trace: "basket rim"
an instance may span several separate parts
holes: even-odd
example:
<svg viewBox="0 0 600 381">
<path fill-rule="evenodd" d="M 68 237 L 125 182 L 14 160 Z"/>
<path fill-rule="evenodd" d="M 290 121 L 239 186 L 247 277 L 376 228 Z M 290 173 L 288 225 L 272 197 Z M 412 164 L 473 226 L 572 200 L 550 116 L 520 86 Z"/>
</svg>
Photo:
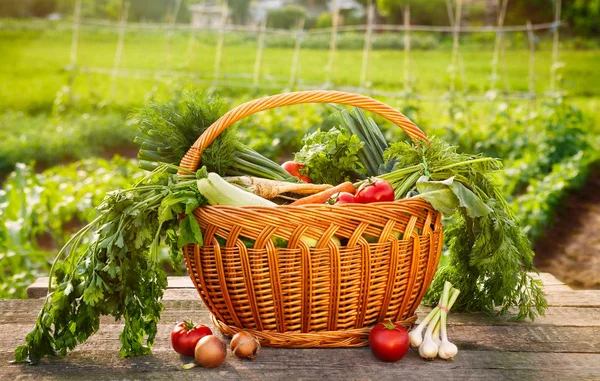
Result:
<svg viewBox="0 0 600 381">
<path fill-rule="evenodd" d="M 323 203 L 318 203 L 298 205 L 293 205 L 287 204 L 271 206 L 247 205 L 242 206 L 224 205 L 204 205 L 197 208 L 198 209 L 206 208 L 217 209 L 225 209 L 229 210 L 233 209 L 252 210 L 264 210 L 279 209 L 290 210 L 321 209 L 324 207 L 338 209 L 360 209 L 390 206 L 396 206 L 399 204 L 409 204 L 418 205 L 420 204 L 427 208 L 428 208 L 437 213 L 442 213 L 434 208 L 431 203 L 421 198 L 404 198 L 398 200 L 382 202 L 362 203 L 331 204 Z"/>
</svg>

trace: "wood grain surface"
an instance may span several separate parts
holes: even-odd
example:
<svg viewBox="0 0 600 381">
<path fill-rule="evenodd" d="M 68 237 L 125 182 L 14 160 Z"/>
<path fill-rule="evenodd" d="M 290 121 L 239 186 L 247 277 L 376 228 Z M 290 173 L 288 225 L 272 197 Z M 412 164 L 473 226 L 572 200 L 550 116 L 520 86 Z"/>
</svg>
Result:
<svg viewBox="0 0 600 381">
<path fill-rule="evenodd" d="M 184 372 L 182 365 L 192 360 L 176 354 L 170 347 L 169 332 L 179 319 L 190 318 L 211 326 L 209 315 L 187 277 L 169 277 L 169 288 L 165 294 L 165 306 L 152 355 L 122 360 L 119 355 L 121 324 L 110 317 L 103 317 L 100 331 L 64 358 L 45 359 L 38 367 L 10 363 L 13 349 L 23 342 L 25 336 L 31 328 L 42 303 L 42 299 L 14 300 L 0 300 L 0 380 L 234 380 L 421 380 L 425 379 L 468 380 L 600 380 L 600 291 L 573 291 L 549 274 L 539 274 L 545 284 L 549 305 L 546 315 L 533 322 L 510 322 L 507 317 L 492 317 L 477 313 L 452 313 L 449 319 L 449 337 L 460 349 L 455 361 L 436 360 L 431 363 L 420 359 L 416 351 L 412 349 L 402 361 L 390 364 L 381 362 L 372 355 L 368 347 L 353 349 L 295 349 L 263 348 L 255 361 L 242 361 L 229 354 L 225 364 L 215 369 L 195 368 Z M 30 287 L 28 296 L 39 297 L 45 295 L 47 282 L 41 279 Z M 422 319 L 430 309 L 421 306 L 417 312 Z"/>
</svg>

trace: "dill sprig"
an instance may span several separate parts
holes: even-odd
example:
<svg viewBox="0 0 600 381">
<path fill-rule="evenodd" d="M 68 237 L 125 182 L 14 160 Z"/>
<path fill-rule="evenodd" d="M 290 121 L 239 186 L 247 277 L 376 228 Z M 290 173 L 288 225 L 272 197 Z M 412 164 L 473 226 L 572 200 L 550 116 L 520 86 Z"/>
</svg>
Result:
<svg viewBox="0 0 600 381">
<path fill-rule="evenodd" d="M 202 133 L 220 117 L 224 114 L 225 104 L 220 98 L 192 91 L 186 91 L 179 100 L 164 102 L 154 102 L 138 110 L 132 116 L 132 121 L 138 125 L 139 133 L 134 142 L 141 147 L 137 157 L 141 168 L 152 171 L 161 164 L 178 165 L 184 155 Z M 274 180 L 296 181 L 276 163 L 268 159 L 241 143 L 233 128 L 228 128 L 219 135 L 204 151 L 201 158 L 202 165 L 207 167 L 209 171 L 217 173 L 222 176 L 230 175 L 234 176 L 239 174 L 261 177 Z"/>
</svg>

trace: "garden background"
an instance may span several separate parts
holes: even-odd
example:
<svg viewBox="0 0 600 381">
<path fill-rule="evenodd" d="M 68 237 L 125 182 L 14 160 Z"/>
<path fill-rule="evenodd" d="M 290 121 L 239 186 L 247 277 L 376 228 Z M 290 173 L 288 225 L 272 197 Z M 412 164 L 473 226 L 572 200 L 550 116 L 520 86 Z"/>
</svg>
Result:
<svg viewBox="0 0 600 381">
<path fill-rule="evenodd" d="M 26 286 L 47 272 L 55 253 L 78 227 L 94 218 L 95 208 L 108 191 L 126 186 L 143 175 L 136 163 L 136 125 L 130 114 L 151 101 L 178 100 L 188 90 L 220 94 L 231 107 L 254 98 L 283 91 L 313 88 L 341 89 L 368 94 L 401 110 L 427 133 L 456 144 L 464 151 L 502 158 L 506 169 L 496 176 L 534 245 L 537 266 L 576 288 L 600 288 L 600 191 L 599 147 L 600 139 L 600 0 L 471 1 L 463 0 L 381 0 L 373 2 L 321 1 L 281 2 L 257 22 L 251 11 L 264 1 L 234 0 L 210 3 L 187 0 L 4 0 L 0 8 L 0 170 L 0 298 L 24 297 Z M 237 124 L 238 133 L 252 148 L 281 163 L 300 147 L 304 133 L 333 126 L 328 105 L 288 107 L 261 113 Z M 388 140 L 405 139 L 404 134 L 381 120 Z M 195 11 L 203 21 L 210 13 L 214 24 L 193 23 Z"/>
</svg>

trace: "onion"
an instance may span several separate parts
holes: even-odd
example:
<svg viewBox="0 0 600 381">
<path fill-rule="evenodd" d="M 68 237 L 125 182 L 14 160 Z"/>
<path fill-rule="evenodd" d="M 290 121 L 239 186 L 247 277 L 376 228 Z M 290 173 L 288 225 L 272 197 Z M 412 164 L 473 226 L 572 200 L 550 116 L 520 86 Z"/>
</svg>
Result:
<svg viewBox="0 0 600 381">
<path fill-rule="evenodd" d="M 231 350 L 237 357 L 242 358 L 246 358 L 252 360 L 257 356 L 260 348 L 260 342 L 253 336 L 248 332 L 242 330 L 235 334 L 232 339 L 230 345 Z"/>
<path fill-rule="evenodd" d="M 226 358 L 226 348 L 224 343 L 217 337 L 213 335 L 208 335 L 200 339 L 195 348 L 194 357 L 196 362 L 200 365 L 207 368 L 213 368 L 222 364 Z"/>
</svg>

